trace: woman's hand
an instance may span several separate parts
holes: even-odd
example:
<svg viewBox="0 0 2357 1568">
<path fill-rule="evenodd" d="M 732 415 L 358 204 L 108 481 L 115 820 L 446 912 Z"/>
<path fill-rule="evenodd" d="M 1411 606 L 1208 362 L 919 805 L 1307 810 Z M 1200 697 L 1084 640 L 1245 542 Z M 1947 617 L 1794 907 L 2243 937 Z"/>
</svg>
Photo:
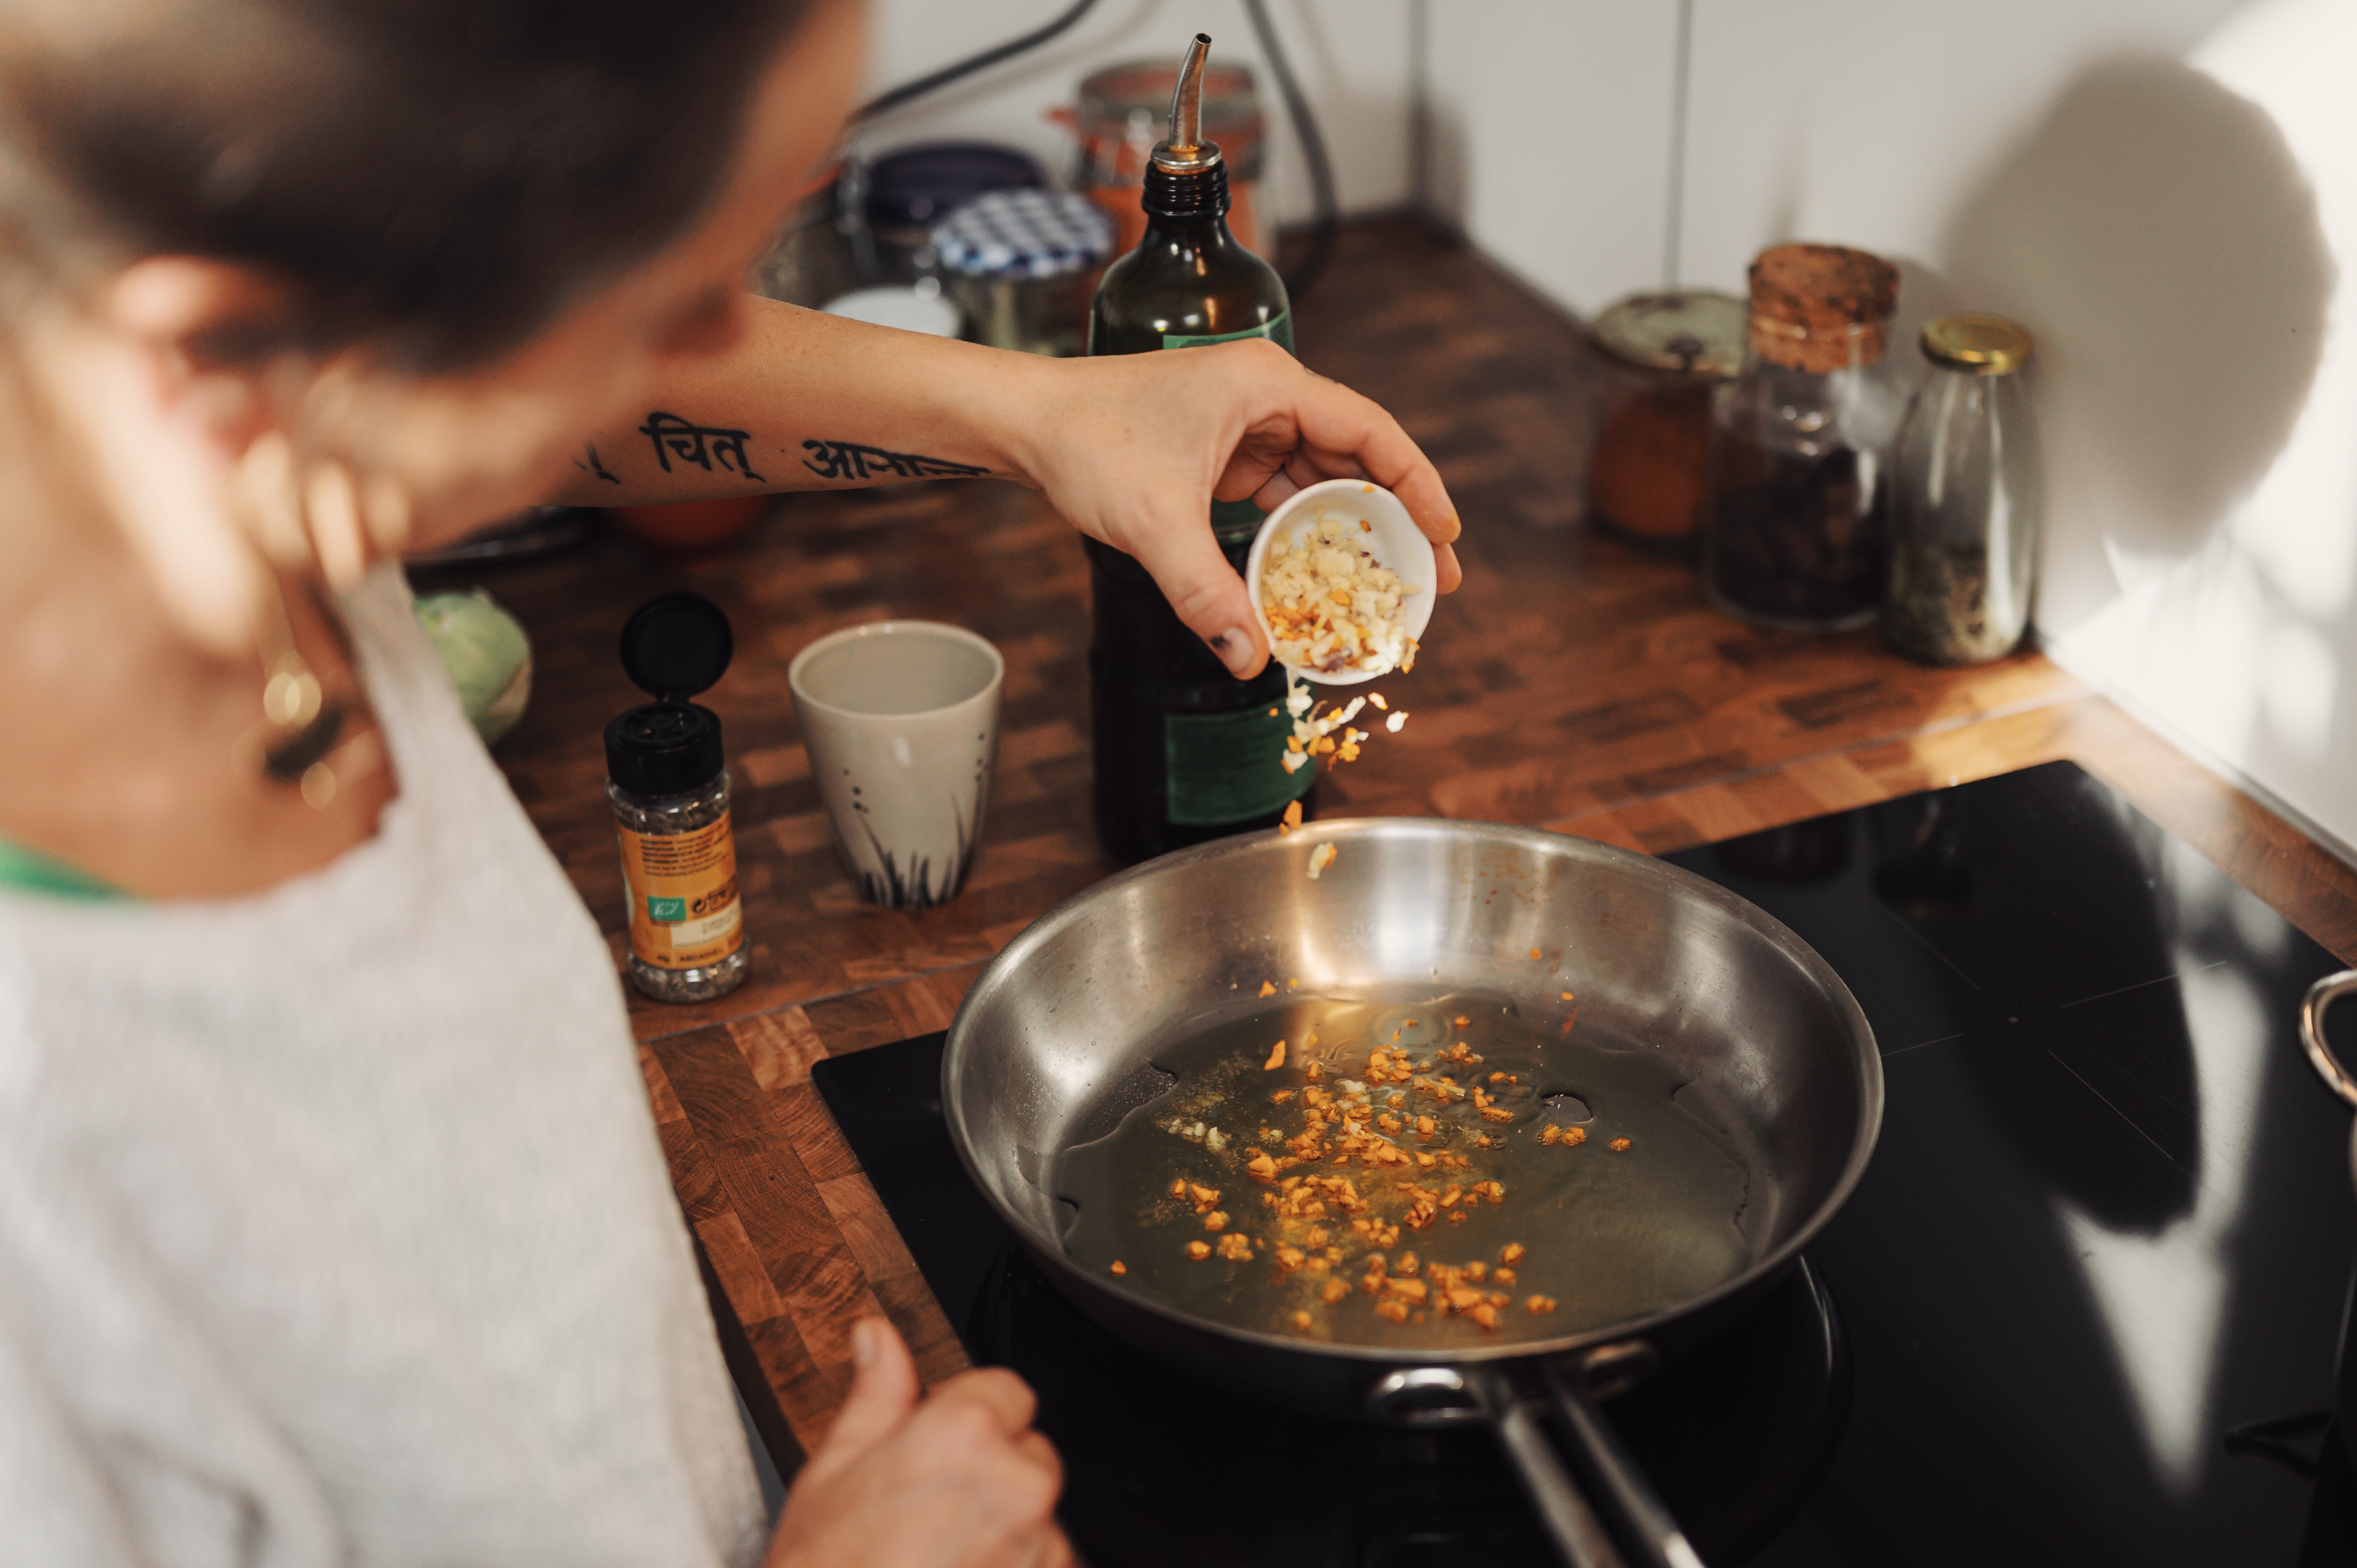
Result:
<svg viewBox="0 0 2357 1568">
<path fill-rule="evenodd" d="M 1151 574 L 1179 617 L 1240 679 L 1257 674 L 1268 658 L 1265 637 L 1241 579 L 1223 556 L 1208 525 L 1210 502 L 1251 499 L 1265 511 L 1308 485 L 1334 478 L 1367 478 L 1394 491 L 1437 549 L 1439 592 L 1452 592 L 1462 577 L 1451 544 L 1462 530 L 1436 468 L 1390 415 L 1370 400 L 1310 371 L 1273 342 L 1243 340 L 1207 348 L 1056 362 L 1044 403 L 1008 410 L 1024 426 L 1004 438 L 1028 479 L 1081 531 L 1136 558 Z"/>
<path fill-rule="evenodd" d="M 1029 1427 L 1036 1399 L 1017 1377 L 1004 1370 L 974 1370 L 949 1380 L 922 1398 L 910 1354 L 887 1321 L 869 1317 L 854 1326 L 855 1384 L 834 1426 L 797 1477 L 766 1559 L 766 1568 L 1071 1568 L 1072 1554 L 1051 1513 L 1061 1484 L 1061 1465 L 1047 1440 Z"/>
</svg>

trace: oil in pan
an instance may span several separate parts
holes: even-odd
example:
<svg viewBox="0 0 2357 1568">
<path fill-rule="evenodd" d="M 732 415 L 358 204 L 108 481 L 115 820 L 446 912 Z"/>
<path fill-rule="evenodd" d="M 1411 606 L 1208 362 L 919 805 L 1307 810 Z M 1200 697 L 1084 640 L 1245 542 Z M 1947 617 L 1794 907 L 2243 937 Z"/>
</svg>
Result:
<svg viewBox="0 0 2357 1568">
<path fill-rule="evenodd" d="M 1193 1032 L 1151 1058 L 1177 1081 L 1102 1139 L 1068 1150 L 1056 1170 L 1055 1191 L 1078 1208 L 1064 1242 L 1075 1262 L 1122 1288 L 1211 1322 L 1317 1342 L 1413 1349 L 1545 1340 L 1687 1303 L 1747 1268 L 1750 1250 L 1738 1224 L 1747 1196 L 1747 1173 L 1726 1139 L 1672 1101 L 1688 1076 L 1639 1043 L 1612 1040 L 1575 1025 L 1574 998 L 1565 997 L 1560 1022 L 1526 1020 L 1512 1000 L 1462 993 L 1402 1004 L 1294 993 L 1276 982 L 1265 1008 Z"/>
</svg>

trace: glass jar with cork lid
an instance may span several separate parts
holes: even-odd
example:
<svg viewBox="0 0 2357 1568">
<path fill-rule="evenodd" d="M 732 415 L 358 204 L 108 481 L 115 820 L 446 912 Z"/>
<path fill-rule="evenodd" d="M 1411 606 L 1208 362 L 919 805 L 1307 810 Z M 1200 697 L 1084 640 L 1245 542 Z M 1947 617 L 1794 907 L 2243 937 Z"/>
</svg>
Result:
<svg viewBox="0 0 2357 1568">
<path fill-rule="evenodd" d="M 1889 484 L 1886 458 L 1903 409 L 1903 396 L 1882 368 L 1897 293 L 1897 268 L 1867 252 L 1835 246 L 1791 243 L 1764 250 L 1751 265 L 1745 367 L 1716 400 L 1711 432 L 1704 538 L 1704 586 L 1717 607 L 1751 624 L 1790 629 L 1835 631 L 1869 626 L 1878 618 L 1886 576 Z"/>
</svg>

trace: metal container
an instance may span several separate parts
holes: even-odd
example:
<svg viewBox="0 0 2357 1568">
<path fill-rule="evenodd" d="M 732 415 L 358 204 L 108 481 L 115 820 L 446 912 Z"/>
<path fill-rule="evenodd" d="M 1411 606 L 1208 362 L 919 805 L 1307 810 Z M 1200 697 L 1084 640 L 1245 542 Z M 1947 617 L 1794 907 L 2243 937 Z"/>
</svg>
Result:
<svg viewBox="0 0 2357 1568">
<path fill-rule="evenodd" d="M 1016 938 L 971 989 L 952 1026 L 943 1068 L 943 1101 L 952 1141 L 978 1187 L 1062 1292 L 1114 1334 L 1203 1377 L 1312 1412 L 1411 1424 L 1477 1420 L 1493 1424 L 1570 1562 L 1601 1565 L 1622 1560 L 1541 1434 L 1540 1411 L 1558 1417 L 1649 1563 L 1693 1563 L 1693 1552 L 1611 1434 L 1594 1401 L 1727 1321 L 1782 1275 L 1861 1176 L 1880 1124 L 1883 1079 L 1870 1028 L 1845 985 L 1810 948 L 1763 911 L 1715 884 L 1647 856 L 1585 840 L 1484 822 L 1373 818 L 1226 839 L 1152 860 L 1071 898 Z M 1158 1048 L 1256 1007 L 1255 989 L 1266 975 L 1296 976 L 1310 990 L 1381 1001 L 1418 1001 L 1452 990 L 1516 994 L 1559 983 L 1580 996 L 1580 1027 L 1606 1044 L 1652 1051 L 1692 1073 L 1677 1101 L 1719 1130 L 1747 1164 L 1749 1266 L 1716 1288 L 1651 1316 L 1548 1339 L 1421 1352 L 1309 1341 L 1201 1321 L 1082 1268 L 1063 1251 L 1057 1170 L 1064 1151 L 1105 1134 L 1168 1081 L 1151 1061 Z M 1563 953 L 1562 968 L 1539 982 L 1524 955 L 1534 947 Z M 1311 852 L 1330 844 L 1338 854 L 1316 881 L 1306 875 Z"/>
</svg>

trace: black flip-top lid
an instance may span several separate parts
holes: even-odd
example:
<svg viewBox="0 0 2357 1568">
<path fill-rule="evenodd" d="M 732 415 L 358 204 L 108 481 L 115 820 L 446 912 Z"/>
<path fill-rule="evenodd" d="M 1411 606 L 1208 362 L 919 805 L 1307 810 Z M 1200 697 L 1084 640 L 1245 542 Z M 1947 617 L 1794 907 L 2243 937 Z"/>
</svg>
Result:
<svg viewBox="0 0 2357 1568">
<path fill-rule="evenodd" d="M 632 681 L 659 700 L 626 712 L 609 723 L 604 735 L 609 778 L 627 791 L 642 796 L 681 795 L 702 788 L 722 770 L 725 757 L 720 720 L 711 711 L 686 700 L 717 682 L 733 657 L 733 630 L 718 606 L 694 593 L 674 592 L 642 604 L 626 621 L 619 645 L 621 662 Z"/>
<path fill-rule="evenodd" d="M 620 661 L 632 682 L 660 701 L 683 702 L 718 682 L 733 658 L 733 630 L 723 610 L 699 594 L 683 591 L 662 595 L 640 606 L 626 621 L 619 642 Z"/>
</svg>

